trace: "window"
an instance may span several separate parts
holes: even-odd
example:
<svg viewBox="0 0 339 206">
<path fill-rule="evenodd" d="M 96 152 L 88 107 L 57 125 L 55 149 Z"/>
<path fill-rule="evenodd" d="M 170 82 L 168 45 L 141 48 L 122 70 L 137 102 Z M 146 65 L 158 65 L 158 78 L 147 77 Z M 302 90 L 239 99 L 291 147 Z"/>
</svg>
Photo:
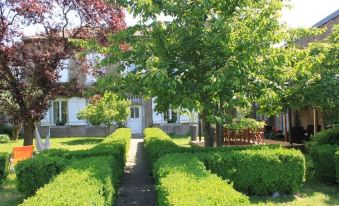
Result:
<svg viewBox="0 0 339 206">
<path fill-rule="evenodd" d="M 176 112 L 171 109 L 167 110 L 164 114 L 164 120 L 168 122 L 169 123 L 175 123 L 177 122 L 177 118 L 178 118 L 177 112 Z"/>
<path fill-rule="evenodd" d="M 68 119 L 68 114 L 67 101 L 63 100 L 55 100 L 57 101 L 53 101 L 53 120 L 56 125 L 60 126 L 65 125 Z"/>
<path fill-rule="evenodd" d="M 140 114 L 139 116 L 139 108 L 137 107 L 131 107 L 130 110 L 130 118 L 139 118 Z"/>
</svg>

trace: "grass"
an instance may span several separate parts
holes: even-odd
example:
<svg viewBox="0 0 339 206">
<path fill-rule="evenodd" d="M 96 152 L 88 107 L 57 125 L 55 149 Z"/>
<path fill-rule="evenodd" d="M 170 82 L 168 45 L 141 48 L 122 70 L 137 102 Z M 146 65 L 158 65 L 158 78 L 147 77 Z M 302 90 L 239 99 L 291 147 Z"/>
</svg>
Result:
<svg viewBox="0 0 339 206">
<path fill-rule="evenodd" d="M 281 196 L 276 198 L 268 197 L 251 196 L 250 199 L 251 205 L 262 205 L 283 206 L 308 206 L 315 205 L 320 206 L 335 205 L 339 205 L 339 185 L 328 185 L 318 182 L 314 180 L 310 180 L 305 183 L 300 192 L 295 195 Z"/>
<path fill-rule="evenodd" d="M 104 139 L 101 137 L 67 137 L 63 138 L 50 138 L 51 148 L 63 149 L 72 150 L 72 151 L 77 150 L 89 149 L 93 147 L 97 144 L 99 143 Z M 23 144 L 23 140 L 19 140 L 15 141 L 11 141 L 7 143 L 1 143 L 0 146 L 0 151 L 2 152 L 6 152 L 11 153 L 13 148 L 13 147 L 22 146 Z"/>
<path fill-rule="evenodd" d="M 23 198 L 19 191 L 17 191 L 16 186 L 16 175 L 14 174 L 9 174 L 9 175 L 0 189 L 0 205 L 3 206 L 13 206 L 17 205 L 22 202 Z"/>
<path fill-rule="evenodd" d="M 50 138 L 51 144 L 51 148 L 62 149 L 66 149 L 74 151 L 75 150 L 80 150 L 89 149 L 93 147 L 104 139 L 101 137 L 69 137 L 65 138 Z M 9 175 L 0 189 L 0 206 L 15 206 L 21 203 L 23 199 L 22 195 L 17 191 L 16 186 L 16 174 L 9 174 Z M 12 141 L 7 143 L 0 143 L 0 152 L 6 152 L 11 153 L 13 147 L 19 146 L 23 146 L 23 140 L 16 141 Z"/>
<path fill-rule="evenodd" d="M 190 142 L 190 136 L 186 135 L 184 136 L 174 135 L 170 135 L 171 139 L 172 137 L 173 142 L 182 147 L 191 147 Z"/>
</svg>

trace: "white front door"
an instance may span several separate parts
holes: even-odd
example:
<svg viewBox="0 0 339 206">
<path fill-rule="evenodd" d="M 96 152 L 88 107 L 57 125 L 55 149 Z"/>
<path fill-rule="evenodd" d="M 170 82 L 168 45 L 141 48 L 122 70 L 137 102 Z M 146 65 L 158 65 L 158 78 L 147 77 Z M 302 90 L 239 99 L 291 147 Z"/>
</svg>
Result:
<svg viewBox="0 0 339 206">
<path fill-rule="evenodd" d="M 138 133 L 142 133 L 142 107 L 140 106 L 131 106 L 130 109 L 130 114 L 129 118 L 127 122 L 127 127 L 131 128 L 133 134 Z"/>
</svg>

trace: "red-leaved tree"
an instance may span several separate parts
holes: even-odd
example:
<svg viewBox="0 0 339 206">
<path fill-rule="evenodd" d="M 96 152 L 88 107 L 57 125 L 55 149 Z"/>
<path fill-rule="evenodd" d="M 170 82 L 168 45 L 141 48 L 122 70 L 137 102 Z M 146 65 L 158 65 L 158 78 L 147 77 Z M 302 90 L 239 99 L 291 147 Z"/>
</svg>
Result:
<svg viewBox="0 0 339 206">
<path fill-rule="evenodd" d="M 107 3 L 106 0 L 0 0 L 0 109 L 6 112 L 12 117 L 14 124 L 18 125 L 23 123 L 24 133 L 24 145 L 33 145 L 33 139 L 34 123 L 42 118 L 49 106 L 49 102 L 59 95 L 69 95 L 82 88 L 77 88 L 77 82 L 62 84 L 59 81 L 64 60 L 73 56 L 80 50 L 71 43 L 70 39 L 86 39 L 90 38 L 99 42 L 105 45 L 107 35 L 125 28 L 123 9 L 116 5 Z M 27 28 L 40 30 L 39 34 L 31 38 L 24 37 L 23 33 Z"/>
</svg>

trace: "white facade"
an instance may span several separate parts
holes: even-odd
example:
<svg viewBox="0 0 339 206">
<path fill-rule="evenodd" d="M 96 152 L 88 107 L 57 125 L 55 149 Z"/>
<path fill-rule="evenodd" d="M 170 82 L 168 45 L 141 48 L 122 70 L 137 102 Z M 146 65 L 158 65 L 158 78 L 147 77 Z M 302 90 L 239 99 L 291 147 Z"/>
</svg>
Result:
<svg viewBox="0 0 339 206">
<path fill-rule="evenodd" d="M 176 110 L 170 109 L 167 111 L 167 115 L 163 113 L 159 113 L 155 111 L 155 107 L 156 103 L 155 104 L 154 99 L 152 99 L 152 116 L 153 124 L 161 124 L 176 123 L 180 124 L 181 123 L 197 123 L 198 121 L 198 112 L 184 113 Z"/>
<path fill-rule="evenodd" d="M 71 98 L 58 98 L 52 101 L 49 108 L 40 123 L 44 126 L 56 126 L 67 125 L 76 126 L 87 125 L 86 121 L 77 119 L 77 113 L 81 110 L 86 107 L 88 101 L 84 98 L 78 97 L 73 97 Z"/>
</svg>

